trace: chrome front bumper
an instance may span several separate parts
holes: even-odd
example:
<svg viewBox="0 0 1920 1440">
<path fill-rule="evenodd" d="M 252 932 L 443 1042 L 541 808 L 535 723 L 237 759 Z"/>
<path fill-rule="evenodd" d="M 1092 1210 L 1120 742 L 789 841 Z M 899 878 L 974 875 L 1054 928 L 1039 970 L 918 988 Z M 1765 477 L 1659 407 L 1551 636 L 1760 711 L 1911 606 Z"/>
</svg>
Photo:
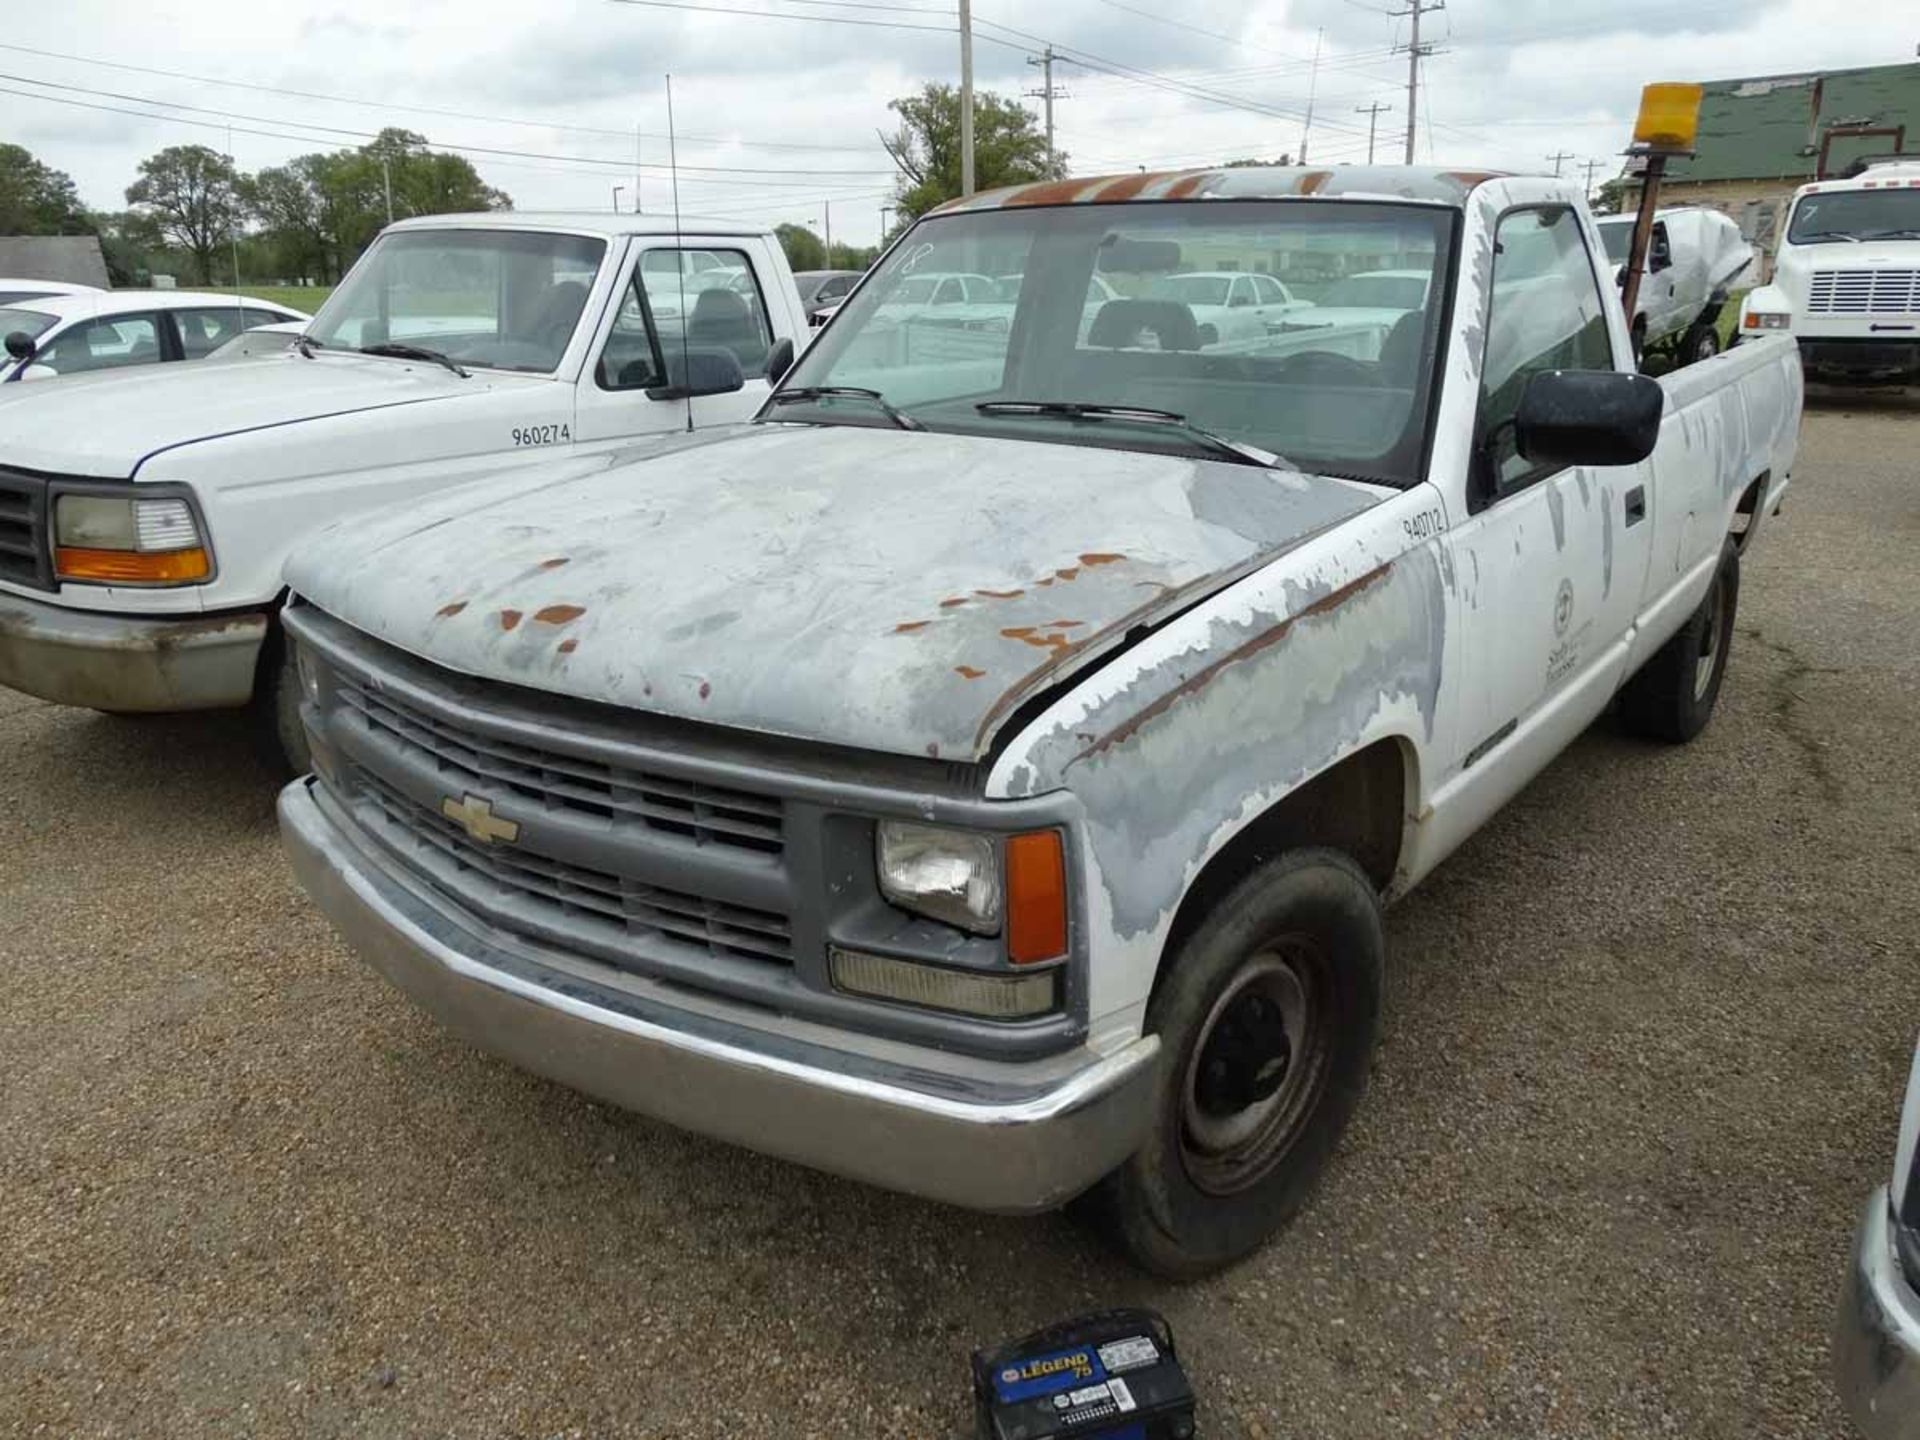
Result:
<svg viewBox="0 0 1920 1440">
<path fill-rule="evenodd" d="M 471 926 L 395 880 L 315 799 L 310 779 L 282 791 L 279 808 L 283 839 L 299 881 L 357 952 L 420 1006 L 463 1039 L 531 1071 L 688 1130 L 876 1185 L 980 1210 L 1025 1214 L 1057 1207 L 1122 1163 L 1142 1142 L 1156 1068 L 1158 1037 L 1143 1037 L 1109 1056 L 1081 1055 L 1071 1066 L 1012 1064 L 956 1072 L 933 1050 L 912 1061 L 874 1049 L 841 1050 L 788 1033 L 778 1017 L 744 1007 L 680 1006 L 670 985 L 622 982 L 620 973 Z"/>
<path fill-rule="evenodd" d="M 1891 1230 L 1891 1206 L 1884 1186 L 1869 1199 L 1857 1231 L 1851 1266 L 1837 1316 L 1833 1348 L 1835 1378 L 1846 1407 L 1861 1432 L 1871 1440 L 1920 1440 L 1920 1294 L 1910 1285 L 1896 1257 Z"/>
<path fill-rule="evenodd" d="M 269 622 L 264 612 L 224 616 L 135 617 L 69 609 L 9 593 L 0 594 L 0 685 L 58 703 L 109 711 L 168 712 L 235 707 L 246 704 L 252 695 L 257 661 Z"/>
</svg>

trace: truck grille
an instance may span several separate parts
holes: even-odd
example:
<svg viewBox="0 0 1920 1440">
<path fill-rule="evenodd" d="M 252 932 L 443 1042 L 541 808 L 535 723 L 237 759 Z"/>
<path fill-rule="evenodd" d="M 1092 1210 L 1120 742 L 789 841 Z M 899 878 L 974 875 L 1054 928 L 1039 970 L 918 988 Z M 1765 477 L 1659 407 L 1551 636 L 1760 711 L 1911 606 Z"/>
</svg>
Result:
<svg viewBox="0 0 1920 1440">
<path fill-rule="evenodd" d="M 1816 270 L 1812 277 L 1808 306 L 1809 313 L 1841 315 L 1908 315 L 1920 313 L 1920 270 L 1870 269 Z"/>
<path fill-rule="evenodd" d="M 342 675 L 339 694 L 375 731 L 387 734 L 465 784 L 494 794 L 509 793 L 550 808 L 611 820 L 617 818 L 640 822 L 646 828 L 707 844 L 777 855 L 784 849 L 783 808 L 778 800 L 752 793 L 682 781 L 505 740 L 444 721 L 387 692 L 376 693 Z"/>
<path fill-rule="evenodd" d="M 359 792 L 374 803 L 382 839 L 434 878 L 442 888 L 514 929 L 516 918 L 560 926 L 573 935 L 584 931 L 615 947 L 638 937 L 698 946 L 712 954 L 791 965 L 793 956 L 791 928 L 785 915 L 727 904 L 505 847 L 478 844 L 459 825 L 421 806 L 361 766 L 356 773 Z"/>
<path fill-rule="evenodd" d="M 47 545 L 48 480 L 41 476 L 0 467 L 0 580 L 40 589 L 53 589 Z"/>
</svg>

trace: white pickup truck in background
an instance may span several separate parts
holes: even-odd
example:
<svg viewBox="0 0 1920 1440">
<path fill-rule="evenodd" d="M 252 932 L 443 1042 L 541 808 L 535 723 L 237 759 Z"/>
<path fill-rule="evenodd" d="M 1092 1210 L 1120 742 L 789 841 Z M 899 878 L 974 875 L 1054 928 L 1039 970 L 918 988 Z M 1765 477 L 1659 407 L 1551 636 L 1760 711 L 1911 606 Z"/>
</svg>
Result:
<svg viewBox="0 0 1920 1440">
<path fill-rule="evenodd" d="M 1738 333 L 1743 337 L 1787 332 L 1798 342 L 1809 379 L 1842 384 L 1920 383 L 1920 155 L 1867 161 L 1858 175 L 1809 183 L 1797 191 L 1781 236 L 1771 283 L 1751 291 L 1745 299 Z"/>
<path fill-rule="evenodd" d="M 768 231 L 723 223 L 635 216 L 490 214 L 405 220 L 382 233 L 286 354 L 231 364 L 163 366 L 6 389 L 0 401 L 0 684 L 62 703 L 119 713 L 259 706 L 266 731 L 304 769 L 304 740 L 293 716 L 288 663 L 275 636 L 285 556 L 306 535 L 339 519 L 524 465 L 531 454 L 589 454 L 753 415 L 808 329 L 782 248 Z"/>
<path fill-rule="evenodd" d="M 1752 265 L 1755 251 L 1731 218 L 1715 210 L 1689 207 L 1657 210 L 1631 327 L 1638 354 L 1659 346 L 1671 346 L 1676 363 L 1689 364 L 1710 358 L 1722 349 L 1718 320 L 1731 292 Z M 1630 214 L 1602 218 L 1597 223 L 1609 259 L 1616 264 L 1616 284 L 1623 280 L 1636 217 Z"/>
<path fill-rule="evenodd" d="M 869 1181 L 987 1210 L 1042 1210 L 1093 1186 L 1112 1233 L 1145 1266 L 1188 1276 L 1243 1257 L 1293 1215 L 1333 1153 L 1366 1083 L 1384 995 L 1384 905 L 1412 888 L 1611 704 L 1635 733 L 1684 742 L 1709 721 L 1733 641 L 1741 559 L 1789 484 L 1802 398 L 1796 351 L 1773 339 L 1654 380 L 1641 375 L 1602 242 L 1575 183 L 1409 167 L 1248 168 L 1045 183 L 956 202 L 920 220 L 881 260 L 750 425 L 596 466 L 543 465 L 329 531 L 290 558 L 288 610 L 315 773 L 282 792 L 282 832 L 299 878 L 365 959 L 460 1034 L 519 1063 L 682 1126 Z M 1211 344 L 1163 278 L 1299 256 L 1416 276 L 1395 316 Z M 928 275 L 1020 275 L 1011 324 L 947 331 L 938 347 L 901 344 L 898 295 Z"/>
</svg>

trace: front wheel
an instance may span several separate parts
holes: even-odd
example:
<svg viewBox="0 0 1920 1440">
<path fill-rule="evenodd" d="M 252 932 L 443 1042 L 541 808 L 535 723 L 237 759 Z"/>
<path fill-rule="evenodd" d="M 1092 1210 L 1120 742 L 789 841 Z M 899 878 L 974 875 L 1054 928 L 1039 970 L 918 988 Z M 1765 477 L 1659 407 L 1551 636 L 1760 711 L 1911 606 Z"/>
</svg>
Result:
<svg viewBox="0 0 1920 1440">
<path fill-rule="evenodd" d="M 1718 355 L 1722 348 L 1717 325 L 1703 322 L 1695 325 L 1682 342 L 1681 353 L 1682 364 L 1692 364 L 1711 359 Z"/>
<path fill-rule="evenodd" d="M 1195 1278 L 1242 1259 L 1282 1228 L 1300 1208 L 1330 1157 L 1363 1091 L 1378 1029 L 1386 950 L 1380 900 L 1366 875 L 1348 857 L 1329 850 L 1300 850 L 1280 856 L 1243 880 L 1166 962 L 1168 968 L 1148 1009 L 1148 1028 L 1162 1040 L 1161 1067 L 1146 1144 L 1093 1197 L 1117 1243 L 1138 1265 L 1169 1278 Z"/>
<path fill-rule="evenodd" d="M 272 769 L 289 778 L 307 773 L 312 767 L 305 727 L 300 715 L 301 686 L 293 645 L 276 623 L 271 631 L 257 671 L 251 718 L 260 756 Z"/>
</svg>

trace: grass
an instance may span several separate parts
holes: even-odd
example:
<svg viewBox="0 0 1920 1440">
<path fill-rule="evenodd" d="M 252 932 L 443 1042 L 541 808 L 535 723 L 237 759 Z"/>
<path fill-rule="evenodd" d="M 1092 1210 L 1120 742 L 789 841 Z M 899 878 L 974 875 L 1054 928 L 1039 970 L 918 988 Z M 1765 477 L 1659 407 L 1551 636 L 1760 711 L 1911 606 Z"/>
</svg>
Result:
<svg viewBox="0 0 1920 1440">
<path fill-rule="evenodd" d="M 283 305 L 310 315 L 317 312 L 323 302 L 332 292 L 332 287 L 300 287 L 244 286 L 225 286 L 192 287 L 218 293 L 237 294 Z"/>
</svg>

